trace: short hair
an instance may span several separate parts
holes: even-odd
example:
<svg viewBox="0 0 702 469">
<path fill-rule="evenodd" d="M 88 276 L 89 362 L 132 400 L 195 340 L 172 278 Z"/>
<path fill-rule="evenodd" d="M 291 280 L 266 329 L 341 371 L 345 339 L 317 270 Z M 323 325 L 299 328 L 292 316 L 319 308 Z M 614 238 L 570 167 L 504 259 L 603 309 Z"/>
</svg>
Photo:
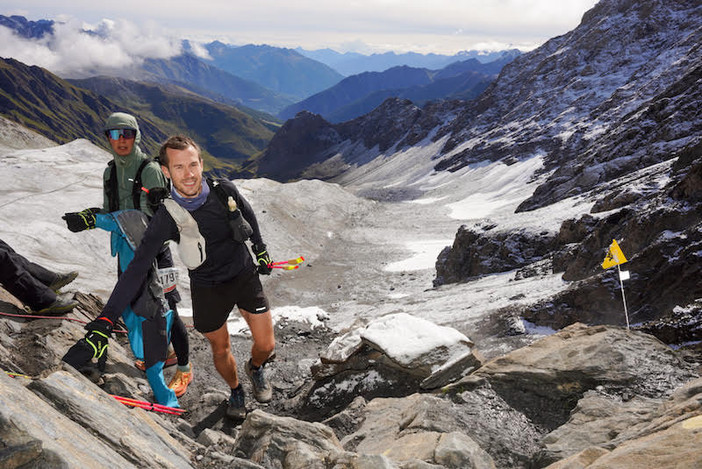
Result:
<svg viewBox="0 0 702 469">
<path fill-rule="evenodd" d="M 180 135 L 176 135 L 168 138 L 162 145 L 159 151 L 158 159 L 161 165 L 168 167 L 168 160 L 167 149 L 184 150 L 192 146 L 196 151 L 200 160 L 202 161 L 201 150 L 197 143 L 191 137 Z"/>
</svg>

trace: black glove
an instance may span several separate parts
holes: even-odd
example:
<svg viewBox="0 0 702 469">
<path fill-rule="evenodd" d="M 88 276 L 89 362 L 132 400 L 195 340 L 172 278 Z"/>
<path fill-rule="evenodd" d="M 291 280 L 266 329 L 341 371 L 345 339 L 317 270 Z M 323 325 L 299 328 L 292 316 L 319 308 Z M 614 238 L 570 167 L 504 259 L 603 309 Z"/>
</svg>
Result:
<svg viewBox="0 0 702 469">
<path fill-rule="evenodd" d="M 262 243 L 261 245 L 254 244 L 252 247 L 253 251 L 256 256 L 257 269 L 259 274 L 264 275 L 270 275 L 272 269 L 270 265 L 272 261 L 267 251 L 266 245 Z"/>
<path fill-rule="evenodd" d="M 99 317 L 85 326 L 88 331 L 85 336 L 72 346 L 64 356 L 62 360 L 80 371 L 83 368 L 90 363 L 93 358 L 98 358 L 98 368 L 104 372 L 107 356 L 108 342 L 112 332 L 112 324 L 107 318 Z"/>
<path fill-rule="evenodd" d="M 147 193 L 147 204 L 152 213 L 154 213 L 162 203 L 163 199 L 167 198 L 170 194 L 170 190 L 165 187 L 154 187 L 149 189 Z"/>
<path fill-rule="evenodd" d="M 73 232 L 78 232 L 89 229 L 93 229 L 96 225 L 96 214 L 102 209 L 95 207 L 97 208 L 89 208 L 79 212 L 73 212 L 65 213 L 62 218 L 66 221 L 68 229 Z"/>
</svg>

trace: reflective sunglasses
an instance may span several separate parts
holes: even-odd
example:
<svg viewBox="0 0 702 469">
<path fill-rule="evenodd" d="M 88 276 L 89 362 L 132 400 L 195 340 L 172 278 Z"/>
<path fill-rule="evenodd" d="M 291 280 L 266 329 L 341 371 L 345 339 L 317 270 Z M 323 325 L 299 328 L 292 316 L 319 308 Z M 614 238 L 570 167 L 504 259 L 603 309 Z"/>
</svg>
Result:
<svg viewBox="0 0 702 469">
<path fill-rule="evenodd" d="M 137 133 L 136 129 L 126 128 L 122 129 L 115 129 L 105 130 L 105 134 L 108 138 L 113 140 L 117 140 L 121 137 L 128 140 L 135 138 Z"/>
</svg>

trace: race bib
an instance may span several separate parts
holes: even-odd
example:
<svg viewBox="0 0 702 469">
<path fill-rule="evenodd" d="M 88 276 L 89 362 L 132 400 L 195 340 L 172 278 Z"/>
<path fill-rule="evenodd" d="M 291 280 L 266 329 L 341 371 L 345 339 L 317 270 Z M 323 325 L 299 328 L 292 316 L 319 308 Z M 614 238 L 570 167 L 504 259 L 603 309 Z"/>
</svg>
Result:
<svg viewBox="0 0 702 469">
<path fill-rule="evenodd" d="M 175 267 L 170 267 L 166 268 L 158 268 L 158 275 L 159 281 L 162 286 L 164 293 L 172 291 L 176 288 L 177 282 L 179 275 L 179 270 Z"/>
</svg>

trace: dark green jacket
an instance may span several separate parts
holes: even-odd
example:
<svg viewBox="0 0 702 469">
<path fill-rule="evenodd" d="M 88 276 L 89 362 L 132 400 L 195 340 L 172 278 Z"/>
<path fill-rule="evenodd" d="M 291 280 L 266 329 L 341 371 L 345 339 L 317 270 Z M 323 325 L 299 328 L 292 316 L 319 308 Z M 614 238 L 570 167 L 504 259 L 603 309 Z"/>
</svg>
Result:
<svg viewBox="0 0 702 469">
<path fill-rule="evenodd" d="M 132 152 L 128 155 L 123 157 L 118 155 L 110 149 L 115 162 L 114 168 L 117 172 L 117 178 L 119 198 L 119 210 L 135 209 L 132 196 L 133 182 L 141 162 L 149 158 L 137 147 L 142 137 L 135 117 L 125 113 L 113 113 L 106 122 L 105 129 L 133 128 L 137 130 L 137 134 Z M 142 172 L 142 186 L 148 189 L 155 187 L 166 187 L 167 183 L 158 163 L 154 161 L 145 166 Z M 109 211 L 109 203 L 107 192 L 111 170 L 108 165 L 103 174 L 103 207 L 105 211 Z M 153 215 L 147 204 L 146 192 L 142 191 L 139 208 L 149 216 Z"/>
</svg>

